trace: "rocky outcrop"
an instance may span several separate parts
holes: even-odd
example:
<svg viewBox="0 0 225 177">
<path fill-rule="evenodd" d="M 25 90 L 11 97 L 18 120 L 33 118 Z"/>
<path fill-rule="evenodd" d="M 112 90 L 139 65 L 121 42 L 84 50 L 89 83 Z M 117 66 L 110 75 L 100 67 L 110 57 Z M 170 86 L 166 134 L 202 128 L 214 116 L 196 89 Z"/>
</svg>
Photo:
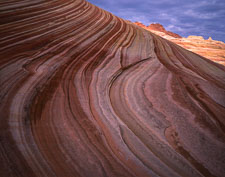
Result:
<svg viewBox="0 0 225 177">
<path fill-rule="evenodd" d="M 147 26 L 146 26 L 140 22 L 135 22 L 133 23 L 143 28 L 147 28 Z"/>
<path fill-rule="evenodd" d="M 225 65 L 225 43 L 224 43 L 220 41 L 216 41 L 211 38 L 210 38 L 207 40 L 206 40 L 201 36 L 188 36 L 187 38 L 177 39 L 169 39 L 173 42 L 189 50 L 207 58 L 208 58 L 213 61 L 219 63 L 223 65 Z"/>
<path fill-rule="evenodd" d="M 149 26 L 146 26 L 140 22 L 136 22 L 133 24 L 135 24 L 152 32 L 158 35 L 162 36 L 166 38 L 167 36 L 168 40 L 170 38 L 182 38 L 181 36 L 177 34 L 170 31 L 167 31 L 161 24 L 157 23 L 150 24 Z"/>
<path fill-rule="evenodd" d="M 195 40 L 200 41 L 205 39 L 201 36 L 191 36 L 193 35 L 187 37 L 187 39 L 191 40 Z"/>
<path fill-rule="evenodd" d="M 139 22 L 137 22 L 133 23 L 158 35 L 179 45 L 186 49 L 196 53 L 209 59 L 215 62 L 225 65 L 225 43 L 224 43 L 220 41 L 213 40 L 210 36 L 208 40 L 206 40 L 201 36 L 188 36 L 187 38 L 183 37 L 183 38 L 179 35 L 175 33 L 169 32 L 171 31 L 166 31 L 164 27 L 160 24 L 157 24 L 159 23 L 149 25 L 148 27 Z"/>
<path fill-rule="evenodd" d="M 148 29 L 157 31 L 166 32 L 165 28 L 160 24 L 158 23 L 154 23 L 152 24 L 151 24 L 147 27 Z"/>
<path fill-rule="evenodd" d="M 220 177 L 224 176 L 225 140 L 225 67 L 210 61 L 135 25 L 125 21 L 83 0 L 57 0 L 55 1 L 7 1 L 1 2 L 0 82 L 0 176 L 5 177 L 96 177 L 116 177 L 120 176 L 127 177 L 136 176 L 140 177 L 169 176 L 176 177 L 185 176 L 190 177 L 215 176 Z"/>
<path fill-rule="evenodd" d="M 208 40 L 213 41 L 212 37 L 209 37 Z"/>
<path fill-rule="evenodd" d="M 163 32 L 164 33 L 175 38 L 183 38 L 181 36 L 175 33 L 168 31 L 165 30 L 165 29 L 161 24 L 157 23 L 152 23 L 154 24 L 150 24 L 147 28 L 150 30 Z"/>
</svg>

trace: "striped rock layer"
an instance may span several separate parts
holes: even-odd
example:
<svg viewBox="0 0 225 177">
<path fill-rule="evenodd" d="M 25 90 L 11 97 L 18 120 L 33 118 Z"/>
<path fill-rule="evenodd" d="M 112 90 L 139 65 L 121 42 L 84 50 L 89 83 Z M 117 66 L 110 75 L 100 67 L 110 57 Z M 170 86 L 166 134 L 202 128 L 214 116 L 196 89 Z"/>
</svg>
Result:
<svg viewBox="0 0 225 177">
<path fill-rule="evenodd" d="M 206 176 L 223 177 L 225 172 L 225 67 L 205 59 L 149 32 L 135 25 L 117 17 L 83 0 L 58 0 L 52 1 L 38 0 L 34 1 L 24 0 L 17 1 L 11 0 L 1 0 L 0 8 L 0 106 L 0 177 L 132 177 L 136 176 L 141 177 L 201 177 Z"/>
</svg>

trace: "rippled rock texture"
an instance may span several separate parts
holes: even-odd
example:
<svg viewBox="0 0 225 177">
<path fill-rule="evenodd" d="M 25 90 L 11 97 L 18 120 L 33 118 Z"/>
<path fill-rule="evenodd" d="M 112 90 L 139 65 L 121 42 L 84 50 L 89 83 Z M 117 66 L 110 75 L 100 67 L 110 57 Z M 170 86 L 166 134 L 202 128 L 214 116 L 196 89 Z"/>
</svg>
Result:
<svg viewBox="0 0 225 177">
<path fill-rule="evenodd" d="M 207 60 L 145 30 L 96 7 L 83 0 L 33 1 L 5 1 L 0 2 L 1 37 L 0 48 L 0 153 L 0 177 L 27 177 L 100 177 L 104 176 L 115 177 L 124 176 L 153 177 L 157 176 L 172 177 L 184 176 L 189 177 L 212 176 L 223 177 L 225 172 L 225 67 Z"/>
</svg>

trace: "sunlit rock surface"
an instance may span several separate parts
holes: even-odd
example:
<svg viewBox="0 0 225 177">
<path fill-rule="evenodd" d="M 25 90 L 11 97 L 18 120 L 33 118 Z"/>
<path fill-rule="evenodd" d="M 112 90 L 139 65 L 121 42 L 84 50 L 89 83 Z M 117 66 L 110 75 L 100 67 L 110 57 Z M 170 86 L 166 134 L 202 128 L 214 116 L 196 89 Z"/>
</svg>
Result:
<svg viewBox="0 0 225 177">
<path fill-rule="evenodd" d="M 188 36 L 187 38 L 183 37 L 183 38 L 177 34 L 169 31 L 166 31 L 164 27 L 160 24 L 151 24 L 148 26 L 146 26 L 139 22 L 137 22 L 133 23 L 158 35 L 179 45 L 186 49 L 205 57 L 215 62 L 225 65 L 225 43 L 218 41 L 214 40 L 210 37 L 206 40 L 201 36 Z"/>
<path fill-rule="evenodd" d="M 140 22 L 136 22 L 133 24 L 135 24 L 152 32 L 158 35 L 167 39 L 182 38 L 181 36 L 177 34 L 170 31 L 167 31 L 161 24 L 157 23 L 153 23 L 148 26 L 146 26 Z"/>
<path fill-rule="evenodd" d="M 171 39 L 171 41 L 189 50 L 207 58 L 210 59 L 215 62 L 225 65 L 225 43 L 222 43 L 224 42 L 214 40 L 210 37 L 206 40 L 201 36 L 190 36 L 186 38 L 176 39 Z"/>
<path fill-rule="evenodd" d="M 0 177 L 7 177 L 112 177 L 154 177 L 158 176 L 171 177 L 198 177 L 207 176 L 224 177 L 225 171 L 225 67 L 186 50 L 131 23 L 123 20 L 82 0 L 34 1 L 5 1 L 0 2 L 1 39 L 0 46 Z"/>
</svg>

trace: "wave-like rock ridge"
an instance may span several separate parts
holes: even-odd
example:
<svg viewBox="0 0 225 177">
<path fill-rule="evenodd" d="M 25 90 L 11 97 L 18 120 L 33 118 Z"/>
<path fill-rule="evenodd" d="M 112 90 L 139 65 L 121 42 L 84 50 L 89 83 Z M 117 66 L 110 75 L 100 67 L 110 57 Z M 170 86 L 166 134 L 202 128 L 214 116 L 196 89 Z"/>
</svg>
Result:
<svg viewBox="0 0 225 177">
<path fill-rule="evenodd" d="M 183 176 L 188 177 L 216 176 L 221 177 L 225 175 L 225 119 L 225 67 L 186 50 L 169 41 L 109 13 L 83 0 L 27 1 L 2 0 L 0 4 L 0 26 L 1 30 L 0 39 L 0 161 L 0 176 L 25 177 L 119 177 L 146 177 L 168 176 L 175 177 Z"/>
</svg>

